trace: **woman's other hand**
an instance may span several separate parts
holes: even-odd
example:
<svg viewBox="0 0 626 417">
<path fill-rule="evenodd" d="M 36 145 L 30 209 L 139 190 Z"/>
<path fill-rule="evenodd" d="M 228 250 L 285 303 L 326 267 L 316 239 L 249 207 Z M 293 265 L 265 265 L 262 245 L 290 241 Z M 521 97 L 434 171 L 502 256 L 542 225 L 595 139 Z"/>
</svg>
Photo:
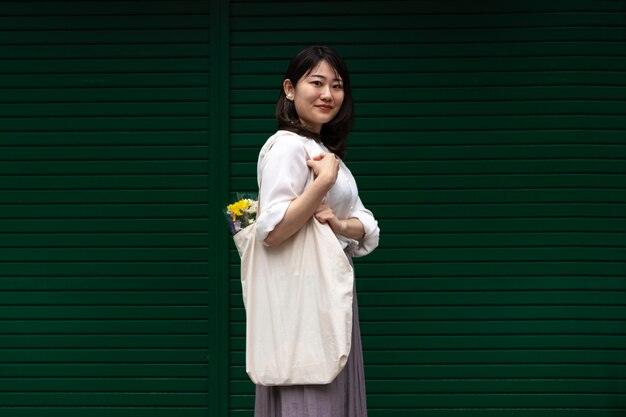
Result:
<svg viewBox="0 0 626 417">
<path fill-rule="evenodd" d="M 315 175 L 316 179 L 318 178 L 324 181 L 331 187 L 336 181 L 339 170 L 340 162 L 334 153 L 320 153 L 307 161 L 307 165 L 312 169 Z"/>
<path fill-rule="evenodd" d="M 322 223 L 327 223 L 331 228 L 334 233 L 339 234 L 352 239 L 358 240 L 364 238 L 364 226 L 358 218 L 339 219 L 328 205 L 324 204 L 320 204 L 314 213 L 315 218 Z"/>
<path fill-rule="evenodd" d="M 329 206 L 325 204 L 321 204 L 317 209 L 314 214 L 318 221 L 322 223 L 327 223 L 331 228 L 334 233 L 343 233 L 346 227 L 345 223 L 337 218 L 332 210 Z"/>
</svg>

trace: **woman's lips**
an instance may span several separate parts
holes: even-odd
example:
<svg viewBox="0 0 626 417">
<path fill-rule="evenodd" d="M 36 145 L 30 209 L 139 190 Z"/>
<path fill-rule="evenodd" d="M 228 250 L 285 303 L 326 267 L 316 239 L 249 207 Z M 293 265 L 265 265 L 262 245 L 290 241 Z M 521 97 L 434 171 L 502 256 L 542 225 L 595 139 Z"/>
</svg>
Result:
<svg viewBox="0 0 626 417">
<path fill-rule="evenodd" d="M 332 110 L 332 107 L 328 106 L 316 106 L 319 108 L 323 110 L 329 111 L 327 110 Z"/>
</svg>

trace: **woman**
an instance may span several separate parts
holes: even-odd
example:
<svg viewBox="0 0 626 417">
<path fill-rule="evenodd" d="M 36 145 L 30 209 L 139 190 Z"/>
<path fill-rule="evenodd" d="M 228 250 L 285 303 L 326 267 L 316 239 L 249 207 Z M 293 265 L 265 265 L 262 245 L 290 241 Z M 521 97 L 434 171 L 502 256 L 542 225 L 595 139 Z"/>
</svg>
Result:
<svg viewBox="0 0 626 417">
<path fill-rule="evenodd" d="M 270 247 L 278 246 L 304 226 L 312 216 L 331 227 L 349 258 L 369 254 L 378 244 L 379 228 L 371 212 L 363 206 L 352 174 L 341 160 L 346 154 L 346 140 L 355 118 L 348 71 L 341 57 L 331 48 L 324 46 L 311 46 L 299 52 L 292 60 L 285 75 L 276 108 L 279 129 L 266 143 L 260 151 L 257 170 L 261 211 L 258 216 L 256 226 L 257 238 Z M 256 386 L 255 417 L 367 417 L 364 376 L 357 303 L 354 295 L 353 311 L 352 345 L 347 364 L 331 384 L 323 385 L 274 386 Z M 314 174 L 314 180 L 306 187 L 310 169 Z"/>
</svg>

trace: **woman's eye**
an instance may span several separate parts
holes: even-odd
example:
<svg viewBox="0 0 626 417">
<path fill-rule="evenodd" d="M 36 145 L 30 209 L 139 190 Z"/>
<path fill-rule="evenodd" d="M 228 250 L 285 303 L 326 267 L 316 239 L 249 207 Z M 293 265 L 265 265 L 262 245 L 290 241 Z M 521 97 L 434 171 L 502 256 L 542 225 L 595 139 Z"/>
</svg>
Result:
<svg viewBox="0 0 626 417">
<path fill-rule="evenodd" d="M 321 82 L 319 81 L 314 81 L 311 83 L 317 86 L 321 86 Z"/>
<path fill-rule="evenodd" d="M 333 87 L 337 89 L 342 89 L 343 87 L 342 85 L 338 84 Z"/>
</svg>

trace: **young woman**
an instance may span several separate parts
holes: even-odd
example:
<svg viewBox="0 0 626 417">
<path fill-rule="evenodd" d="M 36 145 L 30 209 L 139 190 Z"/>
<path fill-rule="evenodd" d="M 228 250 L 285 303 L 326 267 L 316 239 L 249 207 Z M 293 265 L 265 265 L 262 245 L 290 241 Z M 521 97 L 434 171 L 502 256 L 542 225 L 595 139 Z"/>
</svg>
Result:
<svg viewBox="0 0 626 417">
<path fill-rule="evenodd" d="M 336 51 L 326 46 L 311 46 L 300 51 L 292 60 L 286 72 L 276 107 L 276 115 L 279 130 L 269 139 L 260 151 L 257 170 L 261 211 L 258 215 L 256 227 L 257 238 L 270 247 L 279 246 L 308 222 L 312 216 L 331 227 L 349 258 L 366 255 L 377 247 L 379 235 L 378 224 L 371 212 L 363 206 L 353 176 L 342 160 L 346 153 L 346 140 L 355 118 L 349 76 L 346 65 Z M 255 417 L 367 417 L 361 341 L 356 293 L 353 300 L 353 321 L 351 350 L 346 365 L 332 383 L 326 385 L 256 386 Z M 305 188 L 311 169 L 315 179 Z"/>
</svg>

